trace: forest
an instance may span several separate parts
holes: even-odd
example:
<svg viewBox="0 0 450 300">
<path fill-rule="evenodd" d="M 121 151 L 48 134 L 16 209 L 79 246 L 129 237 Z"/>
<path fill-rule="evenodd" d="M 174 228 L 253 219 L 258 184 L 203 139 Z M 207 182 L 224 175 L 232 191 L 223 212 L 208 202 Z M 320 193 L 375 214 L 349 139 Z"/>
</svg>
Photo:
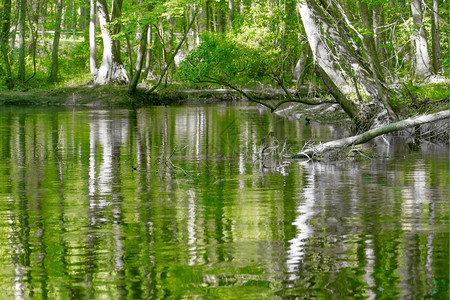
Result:
<svg viewBox="0 0 450 300">
<path fill-rule="evenodd" d="M 0 0 L 0 299 L 439 299 L 449 299 L 449 0 L 16 0 Z"/>
<path fill-rule="evenodd" d="M 234 91 L 244 98 L 269 108 L 272 112 L 284 106 L 299 102 L 308 106 L 326 103 L 337 103 L 352 121 L 353 132 L 359 133 L 420 114 L 443 110 L 448 94 L 449 45 L 448 40 L 448 1 L 394 0 L 316 0 L 294 1 L 213 0 L 125 1 L 2 0 L 1 13 L 1 42 L 2 57 L 0 71 L 4 96 L 9 91 L 52 90 L 69 86 L 92 86 L 125 87 L 130 98 L 141 92 L 140 103 L 145 105 L 158 94 L 173 90 L 225 88 Z M 271 101 L 255 92 L 273 89 L 282 94 L 277 101 Z"/>
</svg>

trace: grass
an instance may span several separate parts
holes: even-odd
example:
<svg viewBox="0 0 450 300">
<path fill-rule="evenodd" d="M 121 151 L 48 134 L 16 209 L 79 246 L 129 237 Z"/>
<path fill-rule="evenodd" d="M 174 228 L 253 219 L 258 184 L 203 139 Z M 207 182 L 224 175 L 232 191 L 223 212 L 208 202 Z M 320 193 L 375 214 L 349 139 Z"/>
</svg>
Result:
<svg viewBox="0 0 450 300">
<path fill-rule="evenodd" d="M 434 100 L 449 99 L 449 84 L 447 83 L 439 83 L 435 84 L 429 84 L 421 86 L 415 87 L 414 86 L 415 91 L 413 93 L 416 97 L 418 99 L 424 99 L 429 98 L 427 99 Z"/>
</svg>

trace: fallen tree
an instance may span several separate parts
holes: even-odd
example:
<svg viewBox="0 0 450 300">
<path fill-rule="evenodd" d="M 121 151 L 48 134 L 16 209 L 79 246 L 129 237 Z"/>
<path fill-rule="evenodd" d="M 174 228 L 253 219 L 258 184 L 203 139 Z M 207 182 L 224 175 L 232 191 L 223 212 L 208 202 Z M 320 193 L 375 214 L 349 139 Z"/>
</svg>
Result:
<svg viewBox="0 0 450 300">
<path fill-rule="evenodd" d="M 327 152 L 340 150 L 349 147 L 365 143 L 379 136 L 390 133 L 415 127 L 420 125 L 437 121 L 449 118 L 449 110 L 447 110 L 436 113 L 417 116 L 393 123 L 369 130 L 361 134 L 317 145 L 312 145 L 293 156 L 293 158 L 307 158 L 311 159 Z"/>
</svg>

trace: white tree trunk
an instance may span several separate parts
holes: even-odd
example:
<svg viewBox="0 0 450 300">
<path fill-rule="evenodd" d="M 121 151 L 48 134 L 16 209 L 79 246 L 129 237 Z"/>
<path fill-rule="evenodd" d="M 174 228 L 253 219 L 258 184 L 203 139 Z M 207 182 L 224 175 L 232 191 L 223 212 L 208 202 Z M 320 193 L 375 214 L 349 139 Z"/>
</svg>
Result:
<svg viewBox="0 0 450 300">
<path fill-rule="evenodd" d="M 411 10 L 413 19 L 414 27 L 413 36 L 415 47 L 415 70 L 416 76 L 424 78 L 428 77 L 432 75 L 431 71 L 431 62 L 430 60 L 427 42 L 425 34 L 425 29 L 423 25 L 423 10 L 421 0 L 411 0 Z"/>
<path fill-rule="evenodd" d="M 327 37 L 331 42 L 339 58 L 339 63 L 343 65 L 344 69 L 348 71 L 347 75 L 353 79 L 352 85 L 341 86 L 334 84 L 339 89 L 339 93 L 333 93 L 337 90 L 332 85 L 325 83 L 333 95 L 343 108 L 343 104 L 351 108 L 344 111 L 353 111 L 350 106 L 355 106 L 359 112 L 357 114 L 356 124 L 358 129 L 373 128 L 387 124 L 391 121 L 396 119 L 396 116 L 390 107 L 385 95 L 386 91 L 382 89 L 379 79 L 374 74 L 368 61 L 358 54 L 360 51 L 356 43 L 349 43 L 348 38 L 349 34 L 347 30 L 355 30 L 351 24 L 346 26 L 342 21 L 343 20 L 348 24 L 348 18 L 341 8 L 337 12 L 329 13 L 334 8 L 330 5 L 334 2 L 308 0 L 305 4 L 298 4 L 299 9 L 305 10 L 301 17 L 305 25 L 305 30 L 312 49 L 319 47 L 321 42 L 324 48 L 323 41 Z M 354 91 L 358 91 L 370 95 L 371 100 L 363 101 L 350 93 Z M 324 67 L 319 63 L 326 76 L 320 75 L 323 80 L 327 81 L 326 77 L 330 78 L 331 83 L 334 83 L 333 77 L 329 75 Z M 322 56 L 321 51 L 315 50 L 318 55 Z M 328 49 L 326 58 L 331 56 Z M 324 65 L 330 70 L 329 63 Z M 319 24 L 324 32 L 320 32 Z M 359 34 L 361 40 L 364 38 Z M 331 69 L 336 71 L 336 67 Z"/>
<path fill-rule="evenodd" d="M 103 46 L 103 51 L 102 62 L 98 71 L 95 83 L 102 85 L 107 84 L 111 82 L 116 82 L 120 84 L 127 84 L 129 81 L 129 79 L 125 68 L 121 62 L 120 57 L 120 49 L 114 49 L 114 43 L 109 27 L 108 29 L 109 17 L 105 0 L 97 0 L 97 6 L 99 22 L 102 34 Z"/>
<path fill-rule="evenodd" d="M 96 61 L 97 57 L 96 44 L 96 8 L 95 4 L 96 0 L 90 0 L 90 12 L 89 33 L 90 57 L 90 71 L 93 78 L 97 76 L 98 69 L 97 68 Z"/>
<path fill-rule="evenodd" d="M 303 24 L 308 40 L 310 46 L 313 54 L 314 60 L 327 74 L 334 83 L 339 87 L 347 87 L 348 85 L 341 73 L 337 68 L 336 64 L 332 61 L 331 55 L 322 41 L 323 36 L 317 23 L 314 19 L 312 10 L 308 7 L 307 3 L 303 1 L 297 5 L 300 13 Z"/>
</svg>

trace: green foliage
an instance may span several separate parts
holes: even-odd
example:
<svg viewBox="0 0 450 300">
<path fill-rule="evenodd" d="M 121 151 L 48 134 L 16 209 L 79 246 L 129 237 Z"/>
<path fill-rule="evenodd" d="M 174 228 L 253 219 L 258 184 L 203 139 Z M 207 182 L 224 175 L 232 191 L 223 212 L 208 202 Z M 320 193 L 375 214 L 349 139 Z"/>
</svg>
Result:
<svg viewBox="0 0 450 300">
<path fill-rule="evenodd" d="M 230 38 L 236 43 L 241 44 L 256 55 L 262 70 L 260 72 L 280 73 L 283 66 L 283 64 L 287 57 L 294 54 L 297 50 L 299 41 L 298 28 L 292 26 L 296 25 L 292 19 L 292 15 L 288 15 L 281 7 L 273 7 L 270 3 L 260 2 L 256 2 L 250 9 L 241 25 Z"/>
<path fill-rule="evenodd" d="M 256 2 L 249 8 L 248 12 L 237 21 L 234 29 L 225 34 L 203 34 L 201 43 L 197 49 L 191 51 L 181 66 L 179 73 L 180 77 L 195 82 L 212 82 L 224 85 L 248 84 L 258 82 L 270 82 L 274 77 L 282 79 L 286 76 L 285 67 L 290 58 L 297 56 L 298 44 L 298 28 L 293 27 L 292 17 L 279 7 L 273 7 L 270 3 Z"/>
<path fill-rule="evenodd" d="M 219 34 L 204 34 L 202 37 L 202 42 L 199 47 L 189 53 L 185 60 L 181 63 L 179 71 L 181 77 L 197 83 L 204 82 L 223 84 L 233 84 L 245 82 L 245 78 L 252 69 L 252 65 L 251 56 L 242 45 L 236 44 L 229 40 L 226 36 Z"/>
<path fill-rule="evenodd" d="M 441 83 L 437 84 L 430 84 L 419 86 L 408 85 L 408 87 L 413 94 L 414 94 L 417 99 L 425 99 L 427 98 L 431 100 L 435 100 L 448 99 L 449 97 L 449 88 L 448 83 Z"/>
</svg>

